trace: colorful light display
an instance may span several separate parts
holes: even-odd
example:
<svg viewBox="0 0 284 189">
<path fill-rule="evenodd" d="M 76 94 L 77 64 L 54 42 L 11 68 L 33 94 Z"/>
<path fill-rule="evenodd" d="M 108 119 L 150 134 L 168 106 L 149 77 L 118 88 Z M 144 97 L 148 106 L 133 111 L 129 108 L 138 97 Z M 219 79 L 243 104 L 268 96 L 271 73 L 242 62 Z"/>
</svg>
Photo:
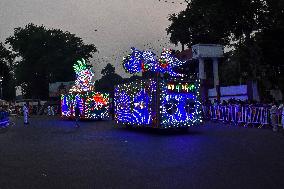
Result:
<svg viewBox="0 0 284 189">
<path fill-rule="evenodd" d="M 143 126 L 144 125 L 153 125 L 153 121 L 155 116 L 156 116 L 155 111 L 157 83 L 153 79 L 149 79 L 144 81 L 143 80 L 137 81 L 127 84 L 118 85 L 115 89 L 115 118 L 117 122 L 125 124 L 130 124 Z"/>
<path fill-rule="evenodd" d="M 172 50 L 163 49 L 161 56 L 158 60 L 153 52 L 149 51 L 140 51 L 134 48 L 131 48 L 132 52 L 123 59 L 123 66 L 126 72 L 133 74 L 136 73 L 150 71 L 157 73 L 154 79 L 144 79 L 129 83 L 116 86 L 115 91 L 115 119 L 118 124 L 129 125 L 141 127 L 166 128 L 185 128 L 198 123 L 202 122 L 201 115 L 201 104 L 199 100 L 200 96 L 199 92 L 200 84 L 199 80 L 186 81 L 183 77 L 185 76 L 174 71 L 174 68 L 182 66 L 185 62 L 179 60 L 173 55 Z M 161 78 L 161 73 L 170 76 Z"/>
<path fill-rule="evenodd" d="M 115 118 L 116 122 L 126 125 L 130 125 L 143 127 L 164 128 L 172 128 L 187 127 L 202 122 L 201 117 L 201 104 L 199 100 L 199 86 L 200 88 L 199 79 L 193 82 L 189 82 L 172 78 L 167 80 L 165 80 L 158 78 L 160 79 L 150 79 L 142 80 L 122 85 L 118 85 L 115 89 Z"/>
<path fill-rule="evenodd" d="M 88 91 L 92 91 L 94 87 L 94 82 L 93 84 L 92 80 L 94 76 L 94 72 L 92 70 L 90 65 L 87 65 L 84 59 L 80 60 L 78 60 L 77 63 L 75 63 L 73 67 L 76 74 L 76 78 L 75 85 L 71 88 L 69 92 L 72 93 L 79 93 Z"/>
<path fill-rule="evenodd" d="M 126 71 L 127 72 L 131 74 L 148 71 L 158 72 L 159 73 L 168 74 L 173 77 L 183 77 L 183 75 L 175 72 L 173 67 L 178 67 L 186 63 L 184 62 L 179 60 L 173 55 L 172 50 L 164 49 L 163 50 L 161 54 L 159 61 L 156 57 L 155 53 L 154 53 L 150 51 L 141 51 L 135 48 L 131 48 L 131 53 L 125 57 L 123 59 L 123 66 Z"/>
<path fill-rule="evenodd" d="M 62 117 L 71 118 L 75 116 L 75 106 L 78 105 L 80 110 L 80 117 L 86 119 L 109 119 L 109 93 L 100 93 L 94 91 L 94 84 L 92 81 L 94 76 L 94 72 L 92 70 L 90 65 L 87 65 L 84 59 L 78 61 L 73 67 L 76 74 L 76 78 L 75 85 L 70 89 L 69 94 L 61 95 L 61 107 Z"/>
<path fill-rule="evenodd" d="M 202 112 L 200 99 L 199 87 L 200 89 L 200 83 L 198 79 L 194 82 L 185 82 L 181 80 L 175 79 L 172 81 L 162 81 L 160 89 L 160 109 L 159 109 L 161 117 L 161 124 L 164 128 L 187 127 L 191 126 L 198 123 L 202 122 L 201 117 Z"/>
</svg>

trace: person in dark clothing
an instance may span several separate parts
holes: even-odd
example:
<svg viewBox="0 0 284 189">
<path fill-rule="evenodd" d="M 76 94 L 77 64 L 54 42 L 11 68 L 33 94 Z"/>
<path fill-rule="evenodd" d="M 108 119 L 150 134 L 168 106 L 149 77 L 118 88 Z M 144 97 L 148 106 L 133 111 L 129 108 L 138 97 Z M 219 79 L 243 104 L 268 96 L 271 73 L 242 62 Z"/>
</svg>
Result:
<svg viewBox="0 0 284 189">
<path fill-rule="evenodd" d="M 75 107 L 75 116 L 76 128 L 79 128 L 80 127 L 79 123 L 80 115 L 80 109 L 78 103 Z"/>
</svg>

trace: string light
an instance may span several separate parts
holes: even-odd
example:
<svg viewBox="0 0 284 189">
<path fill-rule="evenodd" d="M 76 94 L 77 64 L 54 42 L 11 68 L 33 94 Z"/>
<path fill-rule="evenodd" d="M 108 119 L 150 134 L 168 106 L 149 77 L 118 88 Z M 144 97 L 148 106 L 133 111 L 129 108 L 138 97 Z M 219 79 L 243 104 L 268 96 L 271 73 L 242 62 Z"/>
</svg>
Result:
<svg viewBox="0 0 284 189">
<path fill-rule="evenodd" d="M 157 83 L 153 78 L 148 80 L 141 80 L 137 81 L 127 84 L 118 85 L 115 89 L 115 102 L 114 100 L 115 108 L 115 118 L 117 123 L 132 124 L 143 126 L 143 125 L 148 126 L 154 125 L 155 116 L 153 106 L 156 103 L 155 98 L 157 90 Z"/>
<path fill-rule="evenodd" d="M 123 66 L 126 71 L 131 74 L 140 72 L 151 71 L 158 73 L 167 73 L 172 77 L 144 79 L 116 86 L 114 91 L 115 117 L 116 122 L 126 125 L 133 125 L 141 127 L 168 128 L 188 127 L 202 122 L 201 111 L 200 92 L 199 94 L 200 80 L 187 81 L 181 77 L 182 75 L 173 71 L 173 67 L 183 66 L 184 62 L 180 61 L 172 55 L 172 51 L 165 49 L 162 51 L 161 58 L 157 60 L 154 53 L 150 51 L 140 51 L 135 48 L 131 48 L 132 52 L 123 59 Z"/>
<path fill-rule="evenodd" d="M 201 117 L 201 104 L 199 94 L 199 90 L 200 84 L 199 79 L 193 82 L 189 82 L 181 81 L 177 79 L 166 81 L 165 80 L 161 82 L 161 86 L 160 90 L 161 92 L 161 96 L 160 100 L 161 102 L 160 111 L 161 119 L 161 123 L 164 128 L 179 127 L 187 127 L 202 122 Z"/>
<path fill-rule="evenodd" d="M 180 79 L 172 79 L 165 80 L 159 79 L 160 80 L 151 79 L 141 80 L 125 84 L 119 85 L 115 88 L 115 119 L 117 123 L 121 123 L 127 125 L 134 125 L 142 127 L 176 128 L 181 127 L 188 127 L 201 122 L 201 104 L 199 100 L 199 90 L 200 84 L 199 80 L 192 82 L 181 81 Z M 168 86 L 175 86 L 175 90 L 173 90 Z"/>
<path fill-rule="evenodd" d="M 181 66 L 186 63 L 185 61 L 181 61 L 175 57 L 174 56 L 172 52 L 172 50 L 167 49 L 163 49 L 161 56 L 159 60 L 157 60 L 154 53 L 150 51 L 141 51 L 133 47 L 131 49 L 132 52 L 125 57 L 123 59 L 123 67 L 126 71 L 126 72 L 131 74 L 148 71 L 151 71 L 165 74 L 166 73 L 173 77 L 183 77 L 183 75 L 175 72 L 172 68 Z"/>
<path fill-rule="evenodd" d="M 79 106 L 81 118 L 88 119 L 109 119 L 109 93 L 100 93 L 94 91 L 94 82 L 92 82 L 94 75 L 94 73 L 90 65 L 87 65 L 85 60 L 83 59 L 76 62 L 73 67 L 76 74 L 76 78 L 75 85 L 69 90 L 69 94 L 61 95 L 61 107 L 62 117 L 66 117 L 70 118 L 75 116 L 75 106 Z"/>
</svg>

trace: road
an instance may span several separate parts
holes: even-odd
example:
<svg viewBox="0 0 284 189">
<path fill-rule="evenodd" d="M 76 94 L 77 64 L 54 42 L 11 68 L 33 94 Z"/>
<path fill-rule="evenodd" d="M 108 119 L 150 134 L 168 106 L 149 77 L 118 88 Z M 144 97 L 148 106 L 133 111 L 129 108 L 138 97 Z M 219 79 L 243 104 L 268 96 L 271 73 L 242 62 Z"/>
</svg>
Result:
<svg viewBox="0 0 284 189">
<path fill-rule="evenodd" d="M 113 121 L 82 122 L 80 128 L 76 130 L 74 122 L 61 120 L 56 117 L 35 117 L 30 120 L 30 127 L 23 127 L 22 118 L 11 118 L 16 124 L 5 132 L 0 132 L 0 189 L 43 189 L 47 188 L 54 189 L 87 189 L 91 188 L 100 189 L 137 189 L 142 188 L 183 189 L 247 189 L 251 188 L 264 189 L 284 188 L 284 136 L 280 133 L 273 133 L 270 129 L 242 128 L 214 123 L 206 123 L 202 126 L 190 128 L 188 132 L 159 132 L 151 130 L 144 130 L 115 128 Z"/>
</svg>

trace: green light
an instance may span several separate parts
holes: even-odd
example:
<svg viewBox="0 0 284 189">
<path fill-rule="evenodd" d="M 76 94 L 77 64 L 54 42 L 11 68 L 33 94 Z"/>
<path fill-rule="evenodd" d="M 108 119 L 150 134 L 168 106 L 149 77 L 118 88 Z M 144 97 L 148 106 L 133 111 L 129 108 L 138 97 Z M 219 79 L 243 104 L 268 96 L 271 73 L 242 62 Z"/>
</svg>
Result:
<svg viewBox="0 0 284 189">
<path fill-rule="evenodd" d="M 191 86 L 190 84 L 189 90 L 193 91 L 195 89 L 195 85 L 193 83 Z"/>
<path fill-rule="evenodd" d="M 83 70 L 87 69 L 87 65 L 84 59 L 82 57 L 82 61 L 80 60 L 77 61 L 77 65 L 76 62 L 73 67 L 75 72 L 77 73 L 82 71 Z"/>
</svg>

